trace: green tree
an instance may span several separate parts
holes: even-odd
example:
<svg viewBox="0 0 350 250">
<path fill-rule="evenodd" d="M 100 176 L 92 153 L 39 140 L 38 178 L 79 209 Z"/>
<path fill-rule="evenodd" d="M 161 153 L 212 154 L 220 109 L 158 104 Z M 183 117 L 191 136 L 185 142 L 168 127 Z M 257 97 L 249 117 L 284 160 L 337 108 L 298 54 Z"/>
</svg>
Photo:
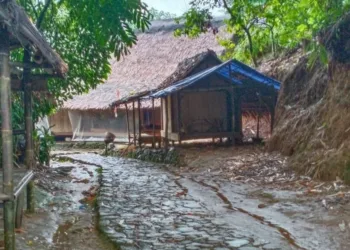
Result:
<svg viewBox="0 0 350 250">
<path fill-rule="evenodd" d="M 134 31 L 134 27 L 143 31 L 148 28 L 150 17 L 151 17 L 146 5 L 139 0 L 107 0 L 103 1 L 87 0 L 20 0 L 19 2 L 31 17 L 37 28 L 45 35 L 47 39 L 68 64 L 69 68 L 69 72 L 65 81 L 54 80 L 50 81 L 49 89 L 54 96 L 60 100 L 66 100 L 74 95 L 86 92 L 91 88 L 95 88 L 100 83 L 106 79 L 110 71 L 109 59 L 113 53 L 118 59 L 122 56 L 128 54 L 130 48 L 136 43 L 137 39 Z"/>
<path fill-rule="evenodd" d="M 225 21 L 229 32 L 233 33 L 234 39 L 221 40 L 220 43 L 232 52 L 228 56 L 232 57 L 233 53 L 236 58 L 243 61 L 251 61 L 256 67 L 258 64 L 258 57 L 271 52 L 276 57 L 278 50 L 293 48 L 305 40 L 312 41 L 312 49 L 319 52 L 324 50 L 318 48 L 318 45 L 314 38 L 319 31 L 334 22 L 349 9 L 350 4 L 350 0 L 245 0 L 193 0 L 191 3 L 191 9 L 184 14 L 185 24 L 183 29 L 176 31 L 175 35 L 184 35 L 194 36 L 215 28 L 211 26 L 212 12 L 213 8 L 219 8 L 224 10 L 228 17 Z"/>
</svg>

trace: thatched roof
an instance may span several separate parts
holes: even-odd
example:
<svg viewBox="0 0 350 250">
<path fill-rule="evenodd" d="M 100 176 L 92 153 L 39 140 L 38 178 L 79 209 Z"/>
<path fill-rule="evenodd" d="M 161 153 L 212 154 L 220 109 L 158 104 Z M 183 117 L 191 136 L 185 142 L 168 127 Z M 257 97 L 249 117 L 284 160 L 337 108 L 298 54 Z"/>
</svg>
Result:
<svg viewBox="0 0 350 250">
<path fill-rule="evenodd" d="M 100 85 L 95 89 L 84 95 L 76 96 L 71 100 L 66 101 L 63 108 L 73 110 L 89 110 L 93 109 L 98 110 L 109 109 L 112 104 L 121 99 L 143 92 L 155 89 L 164 84 L 178 80 L 183 74 L 181 68 L 185 68 L 184 65 L 191 65 L 186 59 L 193 57 L 204 52 L 209 54 L 208 50 L 212 50 L 219 54 L 223 52 L 224 48 L 219 45 L 216 36 L 211 33 L 203 34 L 197 38 L 193 39 L 186 37 L 174 37 L 173 31 L 180 26 L 171 20 L 163 21 L 153 22 L 149 32 L 138 34 L 138 42 L 131 50 L 131 54 L 123 58 L 119 62 L 115 59 L 111 61 L 112 71 L 106 83 Z M 225 35 L 221 30 L 219 36 Z M 218 25 L 222 25 L 219 21 Z"/>
<path fill-rule="evenodd" d="M 0 24 L 3 23 L 7 28 L 10 34 L 10 44 L 12 48 L 19 47 L 25 47 L 29 46 L 34 53 L 40 53 L 46 61 L 50 64 L 57 75 L 62 76 L 68 71 L 68 67 L 60 57 L 50 46 L 43 36 L 37 29 L 30 20 L 23 8 L 18 5 L 15 0 L 6 0 L 4 1 L 0 1 Z"/>
</svg>

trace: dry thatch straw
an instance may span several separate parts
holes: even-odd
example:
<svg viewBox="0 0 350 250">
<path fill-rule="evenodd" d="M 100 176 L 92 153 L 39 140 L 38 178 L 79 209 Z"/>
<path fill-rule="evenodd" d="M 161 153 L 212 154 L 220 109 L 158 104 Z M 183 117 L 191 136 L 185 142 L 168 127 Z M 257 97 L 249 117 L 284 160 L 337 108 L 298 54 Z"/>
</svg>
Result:
<svg viewBox="0 0 350 250">
<path fill-rule="evenodd" d="M 339 45 L 343 48 L 343 53 L 347 53 L 343 46 L 350 44 L 350 32 L 342 32 L 340 36 L 334 35 L 335 31 L 344 29 L 349 31 L 350 19 L 348 14 L 330 29 L 330 33 L 326 31 L 324 41 L 332 59 L 327 68 L 319 62 L 311 69 L 307 67 L 307 58 L 302 57 L 299 62 L 285 79 L 282 86 L 277 107 L 276 127 L 269 143 L 270 150 L 279 150 L 286 154 L 291 155 L 291 165 L 301 173 L 325 180 L 333 180 L 339 177 L 350 183 L 350 115 L 349 111 L 350 103 L 350 62 L 338 52 Z"/>
<path fill-rule="evenodd" d="M 32 51 L 41 54 L 47 62 L 51 65 L 56 74 L 60 76 L 64 76 L 68 72 L 68 67 L 56 52 L 50 47 L 49 43 L 45 40 L 43 36 L 32 23 L 26 14 L 22 7 L 18 6 L 15 0 L 10 0 L 0 3 L 0 23 L 4 23 L 11 36 L 10 44 L 12 48 L 17 47 L 31 47 Z"/>
<path fill-rule="evenodd" d="M 211 33 L 203 34 L 197 38 L 193 39 L 186 37 L 174 37 L 173 31 L 179 27 L 171 20 L 153 22 L 149 31 L 138 35 L 138 42 L 131 50 L 131 54 L 118 61 L 114 58 L 111 62 L 112 71 L 106 83 L 100 85 L 95 89 L 84 95 L 76 96 L 71 100 L 65 102 L 63 108 L 71 110 L 104 110 L 109 109 L 112 103 L 129 96 L 135 95 L 136 93 L 148 91 L 158 88 L 164 82 L 172 82 L 180 77 L 173 76 L 174 73 L 179 72 L 178 65 L 186 59 L 211 50 L 219 54 L 223 52 L 224 48 L 219 45 L 216 36 Z M 218 36 L 223 36 L 225 32 L 221 31 Z"/>
</svg>

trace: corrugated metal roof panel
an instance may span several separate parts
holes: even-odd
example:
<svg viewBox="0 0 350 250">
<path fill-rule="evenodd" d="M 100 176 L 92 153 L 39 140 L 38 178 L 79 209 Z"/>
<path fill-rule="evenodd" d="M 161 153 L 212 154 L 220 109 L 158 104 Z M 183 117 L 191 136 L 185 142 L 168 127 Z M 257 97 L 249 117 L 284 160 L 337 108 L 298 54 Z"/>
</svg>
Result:
<svg viewBox="0 0 350 250">
<path fill-rule="evenodd" d="M 194 75 L 188 77 L 162 90 L 158 91 L 150 96 L 156 98 L 163 97 L 180 90 L 190 86 L 198 81 L 207 77 L 212 74 L 216 73 L 231 81 L 235 85 L 244 85 L 244 80 L 237 76 L 233 76 L 233 73 L 237 74 L 251 81 L 269 86 L 273 86 L 275 90 L 280 90 L 280 83 L 277 81 L 260 73 L 252 68 L 236 60 L 231 60 L 200 72 Z"/>
</svg>

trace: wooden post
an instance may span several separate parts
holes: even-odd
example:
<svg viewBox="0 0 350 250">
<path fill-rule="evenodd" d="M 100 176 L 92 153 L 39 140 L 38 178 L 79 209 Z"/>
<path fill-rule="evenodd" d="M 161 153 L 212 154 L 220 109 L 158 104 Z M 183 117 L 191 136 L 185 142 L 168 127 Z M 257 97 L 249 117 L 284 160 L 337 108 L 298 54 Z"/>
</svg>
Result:
<svg viewBox="0 0 350 250">
<path fill-rule="evenodd" d="M 34 156 L 33 137 L 32 133 L 33 133 L 33 118 L 32 96 L 31 87 L 32 83 L 28 81 L 30 77 L 30 69 L 24 68 L 23 73 L 23 77 L 22 82 L 24 89 L 24 103 L 25 125 L 25 132 L 26 130 L 25 137 L 26 141 L 25 148 L 25 163 L 29 171 L 30 170 L 34 169 Z M 32 180 L 27 187 L 27 210 L 32 213 L 36 212 L 35 211 L 34 200 L 35 200 L 34 195 L 34 183 Z M 24 54 L 23 63 L 30 63 L 30 55 L 29 51 L 25 48 L 24 50 Z"/>
<path fill-rule="evenodd" d="M 235 122 L 234 123 L 234 127 L 235 135 L 239 135 L 241 137 L 243 133 L 242 130 L 242 107 L 241 90 L 240 92 L 238 88 L 235 88 L 234 93 L 234 118 Z M 234 140 L 236 141 L 237 139 L 235 136 Z M 239 137 L 240 143 L 242 138 L 240 138 Z"/>
<path fill-rule="evenodd" d="M 128 140 L 129 145 L 131 141 L 130 134 L 130 128 L 129 119 L 129 115 L 127 103 L 125 103 L 126 114 L 127 124 L 127 128 Z"/>
<path fill-rule="evenodd" d="M 155 109 L 154 98 L 152 98 L 152 130 L 153 134 L 152 147 L 155 148 L 155 121 L 156 123 L 155 116 Z"/>
<path fill-rule="evenodd" d="M 272 135 L 274 127 L 275 117 L 275 108 L 273 107 L 271 107 L 270 114 L 271 118 L 270 123 L 270 131 L 271 135 Z"/>
<path fill-rule="evenodd" d="M 259 130 L 260 132 L 260 109 L 258 112 L 257 128 L 257 139 L 261 138 L 260 137 Z"/>
<path fill-rule="evenodd" d="M 15 250 L 15 234 L 14 227 L 15 223 L 14 218 L 14 207 L 13 178 L 13 149 L 12 126 L 11 117 L 12 113 L 11 106 L 10 78 L 9 61 L 10 46 L 9 43 L 9 35 L 6 28 L 0 27 L 0 103 L 0 113 L 2 121 L 1 131 L 2 143 L 2 157 L 3 179 L 3 193 L 11 198 L 7 201 L 4 201 L 4 232 L 5 250 Z"/>
<path fill-rule="evenodd" d="M 181 134 L 182 134 L 181 131 L 182 127 L 181 110 L 181 99 L 180 92 L 177 92 L 177 116 L 178 122 L 178 126 L 177 130 L 178 128 L 179 141 L 179 145 L 183 144 L 182 143 Z"/>
<path fill-rule="evenodd" d="M 168 142 L 169 144 L 168 137 L 168 132 L 169 122 L 168 117 L 169 119 L 168 112 L 169 114 L 168 109 L 168 98 L 167 96 L 164 98 L 165 102 L 165 120 L 164 118 L 165 122 L 165 141 L 164 145 L 166 150 L 168 150 Z"/>
<path fill-rule="evenodd" d="M 133 110 L 133 136 L 134 146 L 136 146 L 136 120 L 135 107 L 135 103 L 134 100 L 132 104 Z"/>
<path fill-rule="evenodd" d="M 142 146 L 142 142 L 141 138 L 142 134 L 142 125 L 141 110 L 141 102 L 139 97 L 137 101 L 138 103 L 138 121 L 139 119 L 138 134 L 139 134 L 138 141 L 139 147 L 141 147 Z"/>
</svg>

